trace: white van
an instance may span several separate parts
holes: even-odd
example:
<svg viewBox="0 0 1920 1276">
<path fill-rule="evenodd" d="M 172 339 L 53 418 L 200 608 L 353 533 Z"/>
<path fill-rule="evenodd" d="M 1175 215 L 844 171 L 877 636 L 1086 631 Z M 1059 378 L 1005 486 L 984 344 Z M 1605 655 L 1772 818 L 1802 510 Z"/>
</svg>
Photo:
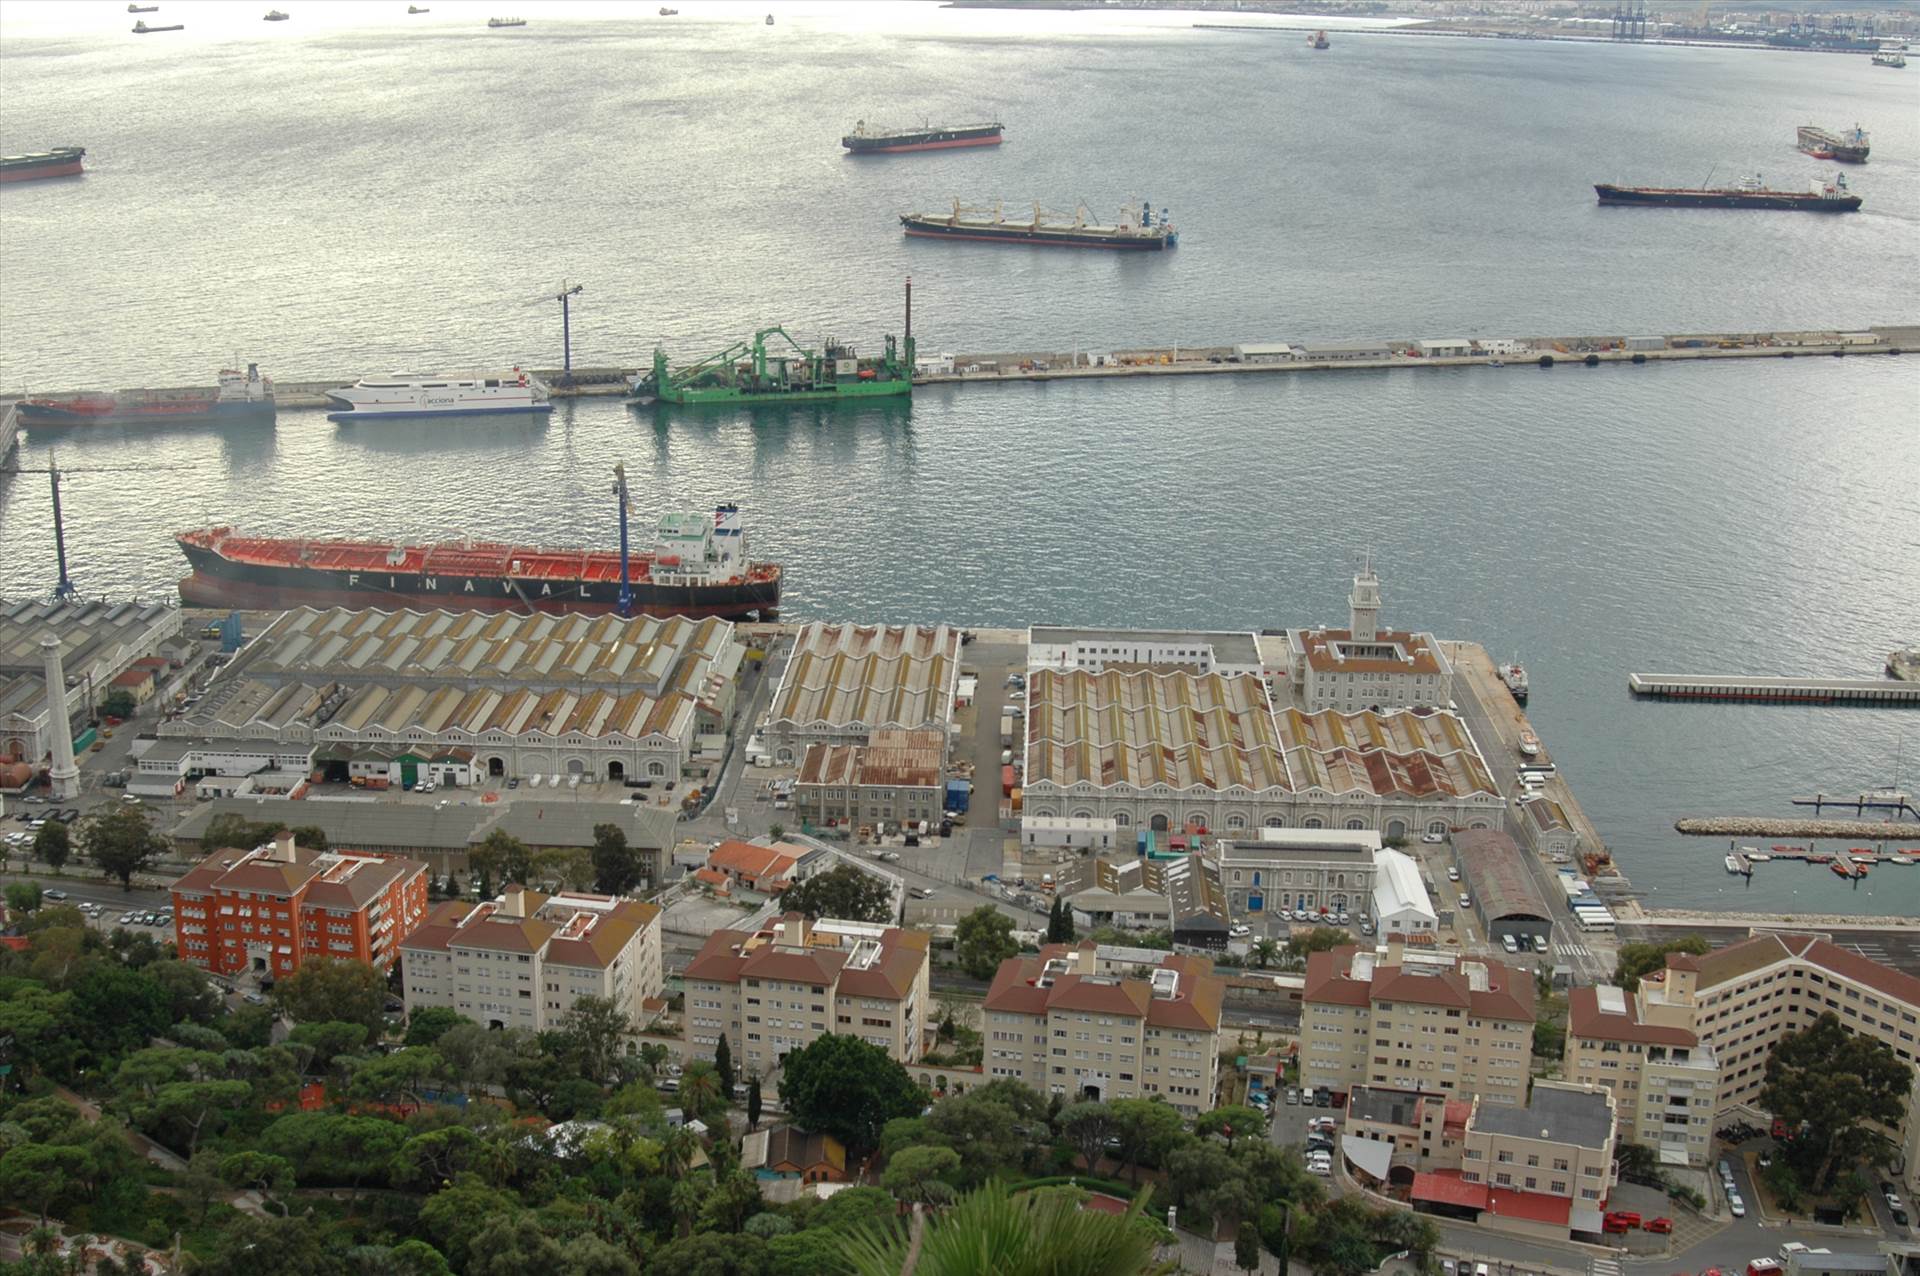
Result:
<svg viewBox="0 0 1920 1276">
<path fill-rule="evenodd" d="M 1517 954 L 1520 950 L 1517 942 L 1515 938 L 1512 934 L 1506 934 L 1501 937 L 1502 948 L 1509 954 Z"/>
</svg>

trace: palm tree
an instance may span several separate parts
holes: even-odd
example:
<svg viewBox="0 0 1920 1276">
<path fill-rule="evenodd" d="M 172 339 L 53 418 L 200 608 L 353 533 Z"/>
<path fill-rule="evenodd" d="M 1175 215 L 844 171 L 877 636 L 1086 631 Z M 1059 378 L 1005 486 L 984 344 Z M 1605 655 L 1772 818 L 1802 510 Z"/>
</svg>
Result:
<svg viewBox="0 0 1920 1276">
<path fill-rule="evenodd" d="M 685 1237 L 691 1234 L 694 1221 L 699 1215 L 706 1200 L 709 1185 L 705 1180 L 697 1181 L 690 1177 L 683 1177 L 674 1183 L 669 1196 L 669 1209 L 679 1224 L 681 1237 Z"/>
<path fill-rule="evenodd" d="M 669 1129 L 661 1140 L 663 1172 L 670 1178 L 679 1179 L 690 1166 L 692 1156 L 697 1144 L 694 1135 L 683 1126 L 676 1126 Z"/>
<path fill-rule="evenodd" d="M 1264 937 L 1253 944 L 1251 951 L 1258 968 L 1265 969 L 1281 953 L 1281 945 L 1270 937 Z"/>
<path fill-rule="evenodd" d="M 1124 1215 L 1082 1210 L 1072 1193 L 1035 1191 L 1014 1195 L 998 1181 L 962 1197 L 950 1210 L 928 1221 L 917 1240 L 895 1226 L 871 1224 L 850 1236 L 844 1250 L 858 1276 L 973 1276 L 984 1271 L 1003 1276 L 1148 1276 L 1168 1269 L 1154 1259 L 1158 1242 L 1150 1229 L 1138 1223 L 1147 1195 L 1138 1196 Z"/>
<path fill-rule="evenodd" d="M 682 1106 L 691 1118 L 705 1119 L 712 1112 L 725 1109 L 728 1097 L 724 1093 L 719 1074 L 713 1063 L 706 1060 L 693 1060 L 686 1066 L 680 1079 L 679 1095 Z"/>
</svg>

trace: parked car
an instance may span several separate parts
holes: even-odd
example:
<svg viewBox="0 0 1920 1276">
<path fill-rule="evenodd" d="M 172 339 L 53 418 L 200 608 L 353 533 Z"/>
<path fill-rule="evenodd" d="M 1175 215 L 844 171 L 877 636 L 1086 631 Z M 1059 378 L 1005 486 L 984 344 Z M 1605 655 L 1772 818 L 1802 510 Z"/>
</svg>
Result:
<svg viewBox="0 0 1920 1276">
<path fill-rule="evenodd" d="M 1462 892 L 1458 898 L 1459 907 L 1464 911 L 1471 909 L 1471 898 L 1468 893 Z"/>
<path fill-rule="evenodd" d="M 1450 882 L 1458 882 L 1460 879 L 1460 874 L 1458 868 L 1450 865 L 1447 870 L 1447 877 Z"/>
<path fill-rule="evenodd" d="M 243 999 L 250 1004 L 259 1005 L 264 1005 L 268 999 L 261 993 L 256 991 L 250 991 L 242 995 Z"/>
<path fill-rule="evenodd" d="M 1444 841 L 1444 834 L 1430 832 L 1422 836 L 1421 841 L 1427 844 L 1437 844 Z"/>
<path fill-rule="evenodd" d="M 1298 1105 L 1299 1099 L 1298 1091 L 1291 1087 L 1287 1087 L 1284 1091 L 1286 1104 L 1290 1106 Z"/>
<path fill-rule="evenodd" d="M 1737 1192 L 1728 1193 L 1729 1212 L 1737 1219 L 1746 1217 L 1746 1211 L 1744 1202 Z"/>
<path fill-rule="evenodd" d="M 1245 924 L 1236 924 L 1230 927 L 1230 936 L 1237 938 L 1243 938 L 1251 935 L 1252 931 L 1251 927 Z"/>
<path fill-rule="evenodd" d="M 43 898 L 51 900 L 64 900 L 68 898 L 68 893 L 63 890 L 55 889 L 43 891 Z"/>
<path fill-rule="evenodd" d="M 118 924 L 124 926 L 130 925 L 134 923 L 135 917 L 134 913 L 129 912 L 122 915 L 118 920 Z"/>
<path fill-rule="evenodd" d="M 1649 1234 L 1670 1234 L 1673 1229 L 1673 1221 L 1667 1217 L 1659 1217 L 1645 1222 L 1645 1229 Z"/>
</svg>

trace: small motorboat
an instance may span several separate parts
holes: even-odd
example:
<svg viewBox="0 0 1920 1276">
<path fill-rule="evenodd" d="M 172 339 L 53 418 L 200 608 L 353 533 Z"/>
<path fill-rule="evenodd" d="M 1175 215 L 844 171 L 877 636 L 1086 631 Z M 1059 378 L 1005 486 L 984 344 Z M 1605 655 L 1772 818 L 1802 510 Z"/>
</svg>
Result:
<svg viewBox="0 0 1920 1276">
<path fill-rule="evenodd" d="M 1832 872 L 1838 876 L 1843 878 L 1847 878 L 1852 876 L 1851 866 L 1847 864 L 1836 861 L 1829 865 Z"/>
<path fill-rule="evenodd" d="M 1724 859 L 1726 870 L 1729 874 L 1740 875 L 1744 873 L 1745 869 L 1744 863 L 1738 855 L 1729 853 Z"/>
<path fill-rule="evenodd" d="M 1746 854 L 1745 857 L 1749 863 L 1770 862 L 1772 856 L 1768 853 L 1754 851 Z"/>
</svg>

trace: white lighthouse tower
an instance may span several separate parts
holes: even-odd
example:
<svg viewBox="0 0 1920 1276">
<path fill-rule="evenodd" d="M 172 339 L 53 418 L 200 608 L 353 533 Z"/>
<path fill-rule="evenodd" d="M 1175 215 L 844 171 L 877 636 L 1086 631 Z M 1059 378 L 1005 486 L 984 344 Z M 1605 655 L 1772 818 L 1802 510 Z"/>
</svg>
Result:
<svg viewBox="0 0 1920 1276">
<path fill-rule="evenodd" d="M 53 634 L 45 634 L 39 642 L 43 653 L 51 761 L 50 776 L 51 798 L 57 802 L 76 798 L 79 792 L 78 773 L 73 747 L 66 686 L 59 641 Z"/>
<path fill-rule="evenodd" d="M 1381 604 L 1379 581 L 1372 568 L 1369 553 L 1361 570 L 1353 579 L 1353 588 L 1349 598 L 1351 640 L 1358 642 L 1373 642 L 1378 632 L 1378 616 Z"/>
</svg>

